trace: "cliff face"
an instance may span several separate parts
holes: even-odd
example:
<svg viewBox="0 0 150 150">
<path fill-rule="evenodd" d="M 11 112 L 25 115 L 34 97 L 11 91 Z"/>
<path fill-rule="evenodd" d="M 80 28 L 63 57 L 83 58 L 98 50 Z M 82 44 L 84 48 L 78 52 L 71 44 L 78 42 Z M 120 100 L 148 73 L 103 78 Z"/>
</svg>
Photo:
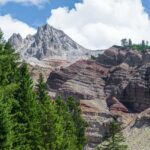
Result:
<svg viewBox="0 0 150 150">
<path fill-rule="evenodd" d="M 89 128 L 87 130 L 88 144 L 86 150 L 94 149 L 98 144 L 102 142 L 104 136 L 107 132 L 107 126 L 110 121 L 114 117 L 118 118 L 123 124 L 123 128 L 126 129 L 132 124 L 137 124 L 137 113 L 144 111 L 150 107 L 150 75 L 149 52 L 142 53 L 135 51 L 129 50 L 127 51 L 119 49 L 121 48 L 112 47 L 99 56 L 96 61 L 86 60 L 79 61 L 65 68 L 61 68 L 60 70 L 52 71 L 49 76 L 47 82 L 49 89 L 49 91 L 55 93 L 55 97 L 59 95 L 65 98 L 69 96 L 73 96 L 76 100 L 80 100 L 83 115 L 89 124 Z M 145 119 L 143 123 L 144 124 L 148 121 Z M 127 132 L 129 130 L 124 130 Z"/>
<path fill-rule="evenodd" d="M 105 97 L 104 89 L 104 85 L 105 83 L 104 78 L 106 77 L 108 69 L 101 66 L 97 64 L 93 61 L 88 61 L 90 60 L 84 61 L 85 60 L 81 61 L 78 61 L 75 63 L 66 68 L 61 68 L 60 70 L 51 72 L 51 73 L 47 81 L 49 88 L 55 90 L 57 93 L 57 95 L 60 95 L 64 97 L 65 98 L 69 96 L 70 95 L 74 96 L 77 99 L 87 99 L 87 100 Z"/>
<path fill-rule="evenodd" d="M 108 69 L 101 66 L 97 64 L 93 61 L 88 60 L 84 60 L 82 61 L 78 61 L 70 66 L 66 68 L 61 68 L 60 70 L 51 72 L 51 73 L 47 81 L 48 87 L 49 87 L 49 91 L 54 92 L 55 92 L 55 96 L 61 96 L 65 98 L 69 96 L 73 96 L 76 100 L 80 100 L 81 108 L 83 112 L 83 117 L 85 118 L 89 125 L 86 134 L 88 138 L 88 144 L 86 148 L 86 150 L 94 149 L 102 140 L 107 131 L 108 125 L 111 120 L 111 113 L 110 115 L 108 108 L 107 110 L 106 95 L 104 90 L 105 84 L 105 79 L 107 75 Z"/>
<path fill-rule="evenodd" d="M 112 97 L 116 97 L 119 101 L 123 103 L 129 107 L 130 111 L 136 112 L 140 112 L 146 109 L 150 106 L 150 64 L 145 62 L 142 55 L 135 51 L 124 52 L 127 57 L 118 64 L 111 67 L 105 67 L 105 61 L 110 62 L 106 60 L 102 63 L 97 62 L 88 60 L 86 61 L 78 61 L 70 66 L 65 68 L 61 68 L 60 70 L 54 71 L 51 73 L 47 81 L 49 88 L 55 90 L 57 95 L 61 95 L 65 98 L 71 95 L 78 99 L 84 99 L 88 100 L 93 99 L 103 99 L 104 97 L 109 101 Z M 112 52 L 112 49 L 106 51 L 103 55 L 110 54 L 109 51 Z M 119 57 L 120 53 L 116 53 L 116 57 Z M 134 60 L 139 60 L 141 57 L 140 61 L 135 61 Z M 132 61 L 134 62 L 134 66 L 133 63 Z M 107 58 L 110 59 L 110 57 Z"/>
</svg>

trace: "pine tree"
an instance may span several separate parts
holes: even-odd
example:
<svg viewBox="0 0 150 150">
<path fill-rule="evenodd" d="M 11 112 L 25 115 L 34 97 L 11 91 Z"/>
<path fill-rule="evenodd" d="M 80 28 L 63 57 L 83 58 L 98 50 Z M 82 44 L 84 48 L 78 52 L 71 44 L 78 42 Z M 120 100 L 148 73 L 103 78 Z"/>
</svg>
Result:
<svg viewBox="0 0 150 150">
<path fill-rule="evenodd" d="M 78 143 L 76 133 L 76 127 L 74 121 L 70 112 L 68 109 L 67 105 L 64 100 L 61 99 L 61 97 L 58 97 L 56 101 L 56 106 L 58 116 L 59 114 L 60 123 L 60 127 L 61 125 L 63 129 L 61 135 L 61 141 L 59 145 L 59 149 L 58 147 L 57 150 L 61 149 L 62 150 L 77 150 L 78 148 Z"/>
<path fill-rule="evenodd" d="M 18 70 L 19 60 L 18 62 L 19 58 L 18 54 L 15 53 L 14 49 L 12 49 L 9 43 L 5 43 L 0 35 L 1 39 L 0 37 L 0 80 L 1 78 L 0 83 L 1 87 L 3 84 L 4 86 L 12 83 L 16 83 L 16 78 Z"/>
<path fill-rule="evenodd" d="M 15 96 L 15 97 L 17 101 L 17 105 L 16 105 L 14 110 L 16 126 L 14 130 L 15 130 L 15 134 L 16 136 L 15 138 L 14 149 L 33 150 L 37 149 L 36 150 L 40 149 L 41 143 L 40 123 L 39 121 L 38 106 L 35 93 L 33 90 L 33 84 L 28 71 L 27 65 L 24 63 L 23 63 L 20 68 L 19 74 L 18 76 L 19 88 L 16 93 Z"/>
<path fill-rule="evenodd" d="M 67 100 L 67 106 L 69 110 L 69 111 L 71 114 L 75 125 L 76 131 L 77 142 L 78 150 L 82 150 L 86 143 L 85 132 L 85 130 L 87 126 L 87 124 L 81 116 L 81 111 L 79 103 L 75 101 L 73 97 L 69 97 Z"/>
<path fill-rule="evenodd" d="M 126 38 L 125 38 L 121 40 L 121 43 L 122 47 L 126 48 L 128 46 L 128 42 Z"/>
<path fill-rule="evenodd" d="M 14 138 L 14 130 L 13 132 L 14 124 L 13 116 L 12 112 L 13 108 L 13 104 L 15 103 L 14 94 L 18 87 L 16 80 L 17 72 L 18 68 L 18 63 L 17 61 L 19 57 L 18 58 L 18 54 L 16 54 L 9 44 L 10 43 L 6 43 L 3 38 L 3 35 L 0 31 L 0 132 L 0 149 L 9 149 L 7 150 L 13 149 L 12 144 L 13 146 Z"/>
<path fill-rule="evenodd" d="M 47 91 L 47 87 L 44 81 L 42 74 L 40 74 L 39 78 L 39 82 L 37 86 L 37 97 L 39 104 L 40 113 L 41 119 L 41 126 L 42 138 L 43 148 L 46 150 L 63 150 L 62 146 L 65 145 L 64 140 L 64 135 L 63 137 L 64 129 L 62 123 L 63 122 L 64 122 L 63 117 L 59 115 L 54 101 L 50 100 L 50 98 L 48 95 Z"/>
<path fill-rule="evenodd" d="M 37 86 L 37 98 L 40 103 L 44 104 L 46 100 L 47 101 L 48 100 L 49 102 L 50 98 L 49 95 L 48 97 L 47 86 L 45 82 L 44 83 L 44 78 L 42 74 L 43 73 L 40 73 L 39 78 L 39 80 Z"/>
<path fill-rule="evenodd" d="M 11 106 L 14 100 L 12 97 L 12 94 L 17 87 L 15 84 L 10 84 L 12 85 L 0 87 L 0 149 L 5 150 L 5 149 L 10 150 L 12 150 L 13 140 L 14 135 L 13 128 L 14 126 L 11 114 L 11 108 L 12 108 Z"/>
<path fill-rule="evenodd" d="M 129 47 L 133 46 L 132 45 L 132 40 L 130 38 L 128 42 Z"/>
<path fill-rule="evenodd" d="M 146 44 L 145 43 L 145 39 L 144 41 L 143 39 L 141 44 L 144 48 Z"/>
<path fill-rule="evenodd" d="M 121 126 L 118 122 L 114 121 L 110 123 L 109 128 L 109 136 L 104 143 L 103 145 L 96 149 L 99 150 L 127 150 L 127 145 L 125 145 L 123 144 L 125 140 L 121 131 Z"/>
<path fill-rule="evenodd" d="M 42 145 L 45 150 L 54 149 L 52 145 L 55 142 L 54 137 L 55 132 L 54 127 L 56 122 L 54 122 L 56 118 L 55 113 L 54 106 L 52 105 L 52 101 L 50 101 L 50 97 L 48 96 L 47 87 L 45 83 L 44 84 L 44 79 L 42 74 L 40 74 L 39 79 L 39 81 L 37 85 L 37 99 L 39 103 L 39 111 L 40 109 L 39 115 L 41 119 L 40 122 L 40 127 L 42 135 Z"/>
</svg>

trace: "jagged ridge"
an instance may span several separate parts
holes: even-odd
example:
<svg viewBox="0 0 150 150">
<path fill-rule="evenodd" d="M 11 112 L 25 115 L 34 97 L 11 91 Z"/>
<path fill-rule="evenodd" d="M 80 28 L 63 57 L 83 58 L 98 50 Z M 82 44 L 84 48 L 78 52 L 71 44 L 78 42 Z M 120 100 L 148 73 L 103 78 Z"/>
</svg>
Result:
<svg viewBox="0 0 150 150">
<path fill-rule="evenodd" d="M 39 60 L 46 58 L 66 59 L 67 60 L 77 60 L 83 58 L 87 58 L 91 56 L 92 54 L 95 55 L 100 52 L 98 51 L 92 51 L 81 46 L 74 41 L 67 35 L 62 31 L 55 28 L 47 24 L 43 26 L 38 28 L 37 33 L 34 35 L 29 35 L 24 39 L 22 38 L 20 34 L 14 34 L 10 37 L 9 41 L 11 44 L 16 50 L 16 51 L 20 53 L 22 58 L 25 59 L 27 59 L 31 57 L 37 58 Z"/>
</svg>

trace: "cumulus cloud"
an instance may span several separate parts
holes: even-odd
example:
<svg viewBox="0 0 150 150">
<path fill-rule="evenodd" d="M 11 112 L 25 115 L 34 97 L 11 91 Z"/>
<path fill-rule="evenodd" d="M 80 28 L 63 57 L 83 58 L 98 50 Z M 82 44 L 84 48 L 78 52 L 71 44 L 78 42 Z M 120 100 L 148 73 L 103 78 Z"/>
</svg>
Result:
<svg viewBox="0 0 150 150">
<path fill-rule="evenodd" d="M 76 3 L 75 8 L 70 10 L 66 7 L 62 7 L 55 9 L 51 10 L 52 15 L 47 19 L 47 22 L 55 27 L 63 30 L 71 37 L 80 44 L 88 48 L 92 49 L 96 49 L 105 48 L 114 44 L 119 44 L 122 38 L 131 38 L 135 42 L 139 42 L 143 39 L 150 40 L 150 21 L 148 15 L 144 10 L 141 0 L 83 0 L 82 3 Z"/>
<path fill-rule="evenodd" d="M 47 0 L 0 0 L 0 4 L 3 5 L 9 2 L 17 3 L 28 4 L 37 5 L 38 6 L 47 2 L 49 1 Z"/>
<path fill-rule="evenodd" d="M 2 30 L 4 34 L 4 38 L 7 40 L 13 33 L 20 33 L 22 37 L 24 37 L 29 34 L 33 34 L 37 31 L 35 29 L 29 26 L 25 23 L 11 17 L 11 15 L 7 14 L 8 15 L 0 16 L 0 27 Z"/>
</svg>

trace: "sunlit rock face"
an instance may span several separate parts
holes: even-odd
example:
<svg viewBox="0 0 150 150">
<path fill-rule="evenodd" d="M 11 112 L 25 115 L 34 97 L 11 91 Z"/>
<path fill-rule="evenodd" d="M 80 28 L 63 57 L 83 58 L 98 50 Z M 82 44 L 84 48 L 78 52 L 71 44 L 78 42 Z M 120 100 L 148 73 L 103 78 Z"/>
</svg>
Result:
<svg viewBox="0 0 150 150">
<path fill-rule="evenodd" d="M 91 55 L 96 55 L 101 52 L 99 51 L 92 51 L 81 46 L 74 41 L 67 35 L 62 31 L 55 28 L 47 24 L 43 26 L 38 28 L 37 33 L 34 35 L 29 35 L 24 39 L 18 34 L 14 34 L 10 37 L 9 41 L 11 44 L 16 50 L 18 52 L 21 54 L 21 58 L 26 60 L 27 59 L 31 57 L 33 57 L 39 60 L 41 60 L 45 58 L 50 59 L 55 59 L 70 60 L 70 61 L 82 59 L 84 58 L 85 59 L 90 58 Z"/>
</svg>

